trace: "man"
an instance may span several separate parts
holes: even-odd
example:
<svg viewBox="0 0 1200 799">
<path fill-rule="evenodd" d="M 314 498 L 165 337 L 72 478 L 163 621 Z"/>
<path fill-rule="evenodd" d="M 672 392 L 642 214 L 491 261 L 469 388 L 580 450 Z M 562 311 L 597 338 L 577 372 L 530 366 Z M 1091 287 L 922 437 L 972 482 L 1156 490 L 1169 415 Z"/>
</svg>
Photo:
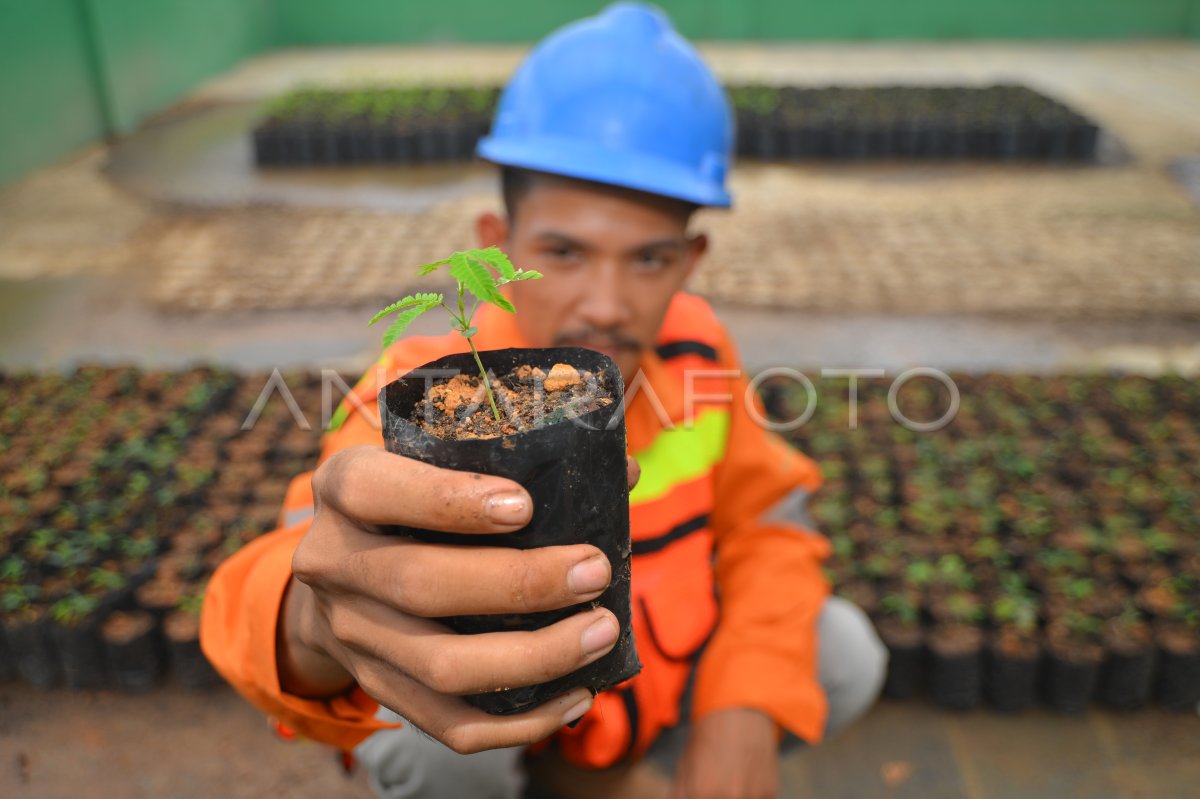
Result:
<svg viewBox="0 0 1200 799">
<path fill-rule="evenodd" d="M 887 656 L 860 610 L 829 596 L 820 568 L 829 544 L 804 526 L 802 499 L 821 483 L 818 468 L 757 425 L 733 346 L 705 303 L 680 291 L 706 251 L 707 239 L 687 227 L 695 207 L 730 205 L 724 183 L 733 130 L 723 92 L 705 65 L 659 11 L 623 3 L 555 33 L 534 50 L 505 90 L 491 135 L 480 143 L 480 155 L 501 166 L 506 215 L 483 214 L 475 226 L 480 246 L 499 245 L 519 267 L 541 271 L 545 279 L 511 285 L 516 317 L 485 307 L 478 316 L 478 347 L 577 345 L 601 350 L 614 358 L 626 381 L 633 549 L 634 634 L 645 669 L 636 679 L 594 698 L 580 688 L 519 716 L 492 717 L 466 704 L 461 695 L 547 681 L 606 654 L 619 636 L 614 616 L 602 608 L 584 611 L 537 632 L 458 636 L 432 620 L 449 615 L 543 610 L 574 605 L 599 596 L 612 575 L 608 561 L 588 544 L 523 551 L 435 546 L 379 535 L 379 524 L 400 524 L 464 534 L 517 531 L 531 518 L 530 498 L 519 485 L 503 479 L 441 470 L 385 452 L 371 405 L 383 381 L 464 346 L 459 336 L 403 339 L 362 380 L 328 436 L 312 480 L 296 479 L 285 504 L 284 528 L 249 545 L 213 575 L 201 630 L 206 653 L 234 687 L 293 730 L 359 754 L 381 796 L 519 797 L 525 759 L 563 796 L 774 796 L 780 738 L 815 742 L 867 710 L 881 686 Z"/>
</svg>

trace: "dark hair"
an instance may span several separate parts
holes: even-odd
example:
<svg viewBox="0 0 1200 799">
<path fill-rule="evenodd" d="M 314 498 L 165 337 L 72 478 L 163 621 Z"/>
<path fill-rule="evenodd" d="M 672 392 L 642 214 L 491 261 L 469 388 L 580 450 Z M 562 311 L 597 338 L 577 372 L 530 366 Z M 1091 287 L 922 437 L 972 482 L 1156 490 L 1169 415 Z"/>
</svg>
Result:
<svg viewBox="0 0 1200 799">
<path fill-rule="evenodd" d="M 533 174 L 529 171 L 508 166 L 502 166 L 500 172 L 500 180 L 501 192 L 506 213 L 509 220 L 515 219 L 515 211 L 520 201 L 528 192 L 534 182 Z"/>
<path fill-rule="evenodd" d="M 502 166 L 500 170 L 500 187 L 506 214 L 511 223 L 515 219 L 517 206 L 543 175 L 529 170 L 507 166 Z M 679 199 L 678 205 L 686 223 L 692 215 L 700 206 Z M 559 178 L 566 180 L 577 180 L 581 183 L 592 183 L 592 181 L 577 179 Z"/>
</svg>

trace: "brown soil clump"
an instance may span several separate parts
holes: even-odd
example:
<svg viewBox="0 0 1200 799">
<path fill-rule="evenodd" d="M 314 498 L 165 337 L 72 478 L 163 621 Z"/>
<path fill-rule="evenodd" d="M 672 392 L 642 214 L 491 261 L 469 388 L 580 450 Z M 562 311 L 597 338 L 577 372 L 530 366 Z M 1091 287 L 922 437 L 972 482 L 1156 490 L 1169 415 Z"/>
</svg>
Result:
<svg viewBox="0 0 1200 799">
<path fill-rule="evenodd" d="M 582 416 L 617 401 L 608 389 L 603 373 L 582 372 L 567 364 L 554 364 L 548 374 L 541 368 L 523 365 L 497 378 L 490 378 L 501 420 L 496 419 L 488 402 L 482 380 L 476 374 L 460 374 L 432 386 L 414 412 L 413 422 L 426 432 L 445 440 L 489 439 L 516 433 Z"/>
</svg>

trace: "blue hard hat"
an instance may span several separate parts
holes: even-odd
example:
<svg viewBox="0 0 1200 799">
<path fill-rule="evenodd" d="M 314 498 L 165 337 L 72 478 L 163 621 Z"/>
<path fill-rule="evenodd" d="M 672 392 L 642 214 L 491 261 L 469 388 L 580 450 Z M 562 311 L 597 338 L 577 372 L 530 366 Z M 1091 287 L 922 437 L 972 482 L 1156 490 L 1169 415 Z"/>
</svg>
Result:
<svg viewBox="0 0 1200 799">
<path fill-rule="evenodd" d="M 632 3 L 616 3 L 595 16 L 572 23 L 551 34 L 530 53 L 503 91 L 490 135 L 480 141 L 476 153 L 494 163 L 626 187 L 704 205 L 728 207 L 732 200 L 724 185 L 733 143 L 733 120 L 723 89 L 693 47 L 675 31 L 665 13 L 654 7 Z"/>
</svg>

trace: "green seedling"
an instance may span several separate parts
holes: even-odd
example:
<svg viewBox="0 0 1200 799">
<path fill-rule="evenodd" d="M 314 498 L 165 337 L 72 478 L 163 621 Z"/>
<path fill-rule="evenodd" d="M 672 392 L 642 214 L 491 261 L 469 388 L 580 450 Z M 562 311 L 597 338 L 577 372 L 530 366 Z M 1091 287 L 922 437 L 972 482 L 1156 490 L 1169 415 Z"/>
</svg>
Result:
<svg viewBox="0 0 1200 799">
<path fill-rule="evenodd" d="M 517 269 L 498 247 L 457 252 L 447 258 L 417 267 L 419 275 L 426 277 L 445 265 L 457 284 L 457 307 L 447 304 L 443 294 L 430 292 L 416 293 L 391 304 L 375 314 L 368 325 L 372 325 L 389 316 L 396 315 L 383 338 L 383 347 L 388 348 L 421 314 L 438 307 L 444 308 L 451 316 L 451 327 L 466 339 L 478 368 L 492 410 L 497 421 L 502 420 L 489 379 L 472 338 L 479 331 L 471 322 L 481 303 L 487 303 L 513 314 L 517 311 L 509 300 L 500 293 L 500 288 L 507 283 L 542 278 L 540 272 Z M 472 301 L 469 310 L 467 294 Z"/>
<path fill-rule="evenodd" d="M 1036 630 L 1038 622 L 1038 613 L 1037 602 L 1033 597 L 1023 594 L 1010 593 L 1000 597 L 993 603 L 992 614 L 994 621 L 1000 624 L 1008 624 L 1012 625 L 1023 634 L 1031 634 Z"/>
<path fill-rule="evenodd" d="M 1088 614 L 1072 609 L 1065 614 L 1064 621 L 1068 629 L 1072 634 L 1081 638 L 1094 638 L 1099 635 L 1102 628 L 1102 622 L 1097 618 Z"/>
<path fill-rule="evenodd" d="M 975 596 L 968 593 L 959 592 L 950 595 L 946 600 L 946 608 L 951 618 L 954 622 L 966 624 L 976 624 L 984 618 L 984 610 L 979 601 Z"/>
<path fill-rule="evenodd" d="M 6 615 L 15 614 L 30 607 L 34 598 L 31 594 L 36 593 L 36 589 L 26 586 L 17 585 L 6 588 L 0 592 L 0 615 Z"/>
<path fill-rule="evenodd" d="M 79 624 L 97 609 L 98 603 L 95 597 L 86 594 L 72 593 L 54 603 L 49 610 L 54 621 L 61 625 L 74 627 Z"/>
<path fill-rule="evenodd" d="M 199 616 L 202 608 L 205 594 L 205 587 L 202 587 L 181 597 L 177 604 L 177 609 L 193 616 Z"/>
<path fill-rule="evenodd" d="M 115 569 L 98 567 L 91 570 L 87 577 L 87 583 L 92 589 L 107 591 L 116 591 L 122 589 L 128 584 L 128 580 L 122 573 Z"/>
<path fill-rule="evenodd" d="M 891 593 L 883 597 L 880 602 L 881 609 L 886 615 L 896 618 L 902 623 L 908 625 L 916 625 L 919 621 L 919 609 L 916 603 L 909 597 L 902 593 Z"/>
</svg>

